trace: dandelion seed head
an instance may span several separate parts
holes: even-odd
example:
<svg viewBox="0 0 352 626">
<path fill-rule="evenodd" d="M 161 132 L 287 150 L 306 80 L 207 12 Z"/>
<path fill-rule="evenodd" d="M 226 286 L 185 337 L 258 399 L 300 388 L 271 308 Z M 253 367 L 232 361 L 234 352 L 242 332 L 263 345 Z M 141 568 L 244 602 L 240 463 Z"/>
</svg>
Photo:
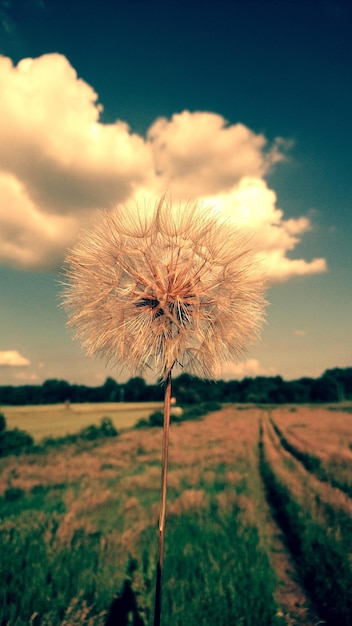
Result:
<svg viewBox="0 0 352 626">
<path fill-rule="evenodd" d="M 256 338 L 263 322 L 265 305 L 263 271 L 248 238 L 231 224 L 221 221 L 197 203 L 175 206 L 167 196 L 163 196 L 154 206 L 147 204 L 116 207 L 112 212 L 102 212 L 96 225 L 82 233 L 80 240 L 67 256 L 64 269 L 66 278 L 63 303 L 68 313 L 68 323 L 73 329 L 90 356 L 99 356 L 118 366 L 126 366 L 135 374 L 142 375 L 151 367 L 156 377 L 165 378 L 173 368 L 179 366 L 197 376 L 214 377 L 223 363 L 240 358 L 251 340 Z"/>
</svg>

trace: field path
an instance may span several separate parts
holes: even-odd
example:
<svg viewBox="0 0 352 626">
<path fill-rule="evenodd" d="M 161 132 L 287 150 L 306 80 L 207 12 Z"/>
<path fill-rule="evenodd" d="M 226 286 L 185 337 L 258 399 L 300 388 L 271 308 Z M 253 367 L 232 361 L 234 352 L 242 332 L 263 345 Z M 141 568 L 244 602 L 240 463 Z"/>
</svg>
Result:
<svg viewBox="0 0 352 626">
<path fill-rule="evenodd" d="M 281 607 L 287 626 L 316 626 L 321 623 L 311 603 L 298 579 L 297 571 L 291 556 L 285 546 L 285 540 L 284 535 L 268 511 L 268 518 L 267 529 L 271 536 L 272 540 L 272 545 L 271 560 L 278 577 L 279 583 L 277 590 L 277 600 Z"/>
<path fill-rule="evenodd" d="M 282 610 L 283 616 L 288 626 L 317 626 L 321 622 L 311 601 L 300 582 L 294 561 L 290 553 L 285 544 L 285 535 L 276 522 L 272 514 L 271 508 L 266 498 L 264 484 L 263 486 L 263 499 L 266 503 L 264 511 L 266 515 L 266 529 L 271 541 L 272 548 L 270 556 L 272 564 L 276 572 L 279 582 L 276 595 L 277 600 Z M 265 420 L 268 418 L 266 410 L 261 414 L 261 419 Z"/>
</svg>

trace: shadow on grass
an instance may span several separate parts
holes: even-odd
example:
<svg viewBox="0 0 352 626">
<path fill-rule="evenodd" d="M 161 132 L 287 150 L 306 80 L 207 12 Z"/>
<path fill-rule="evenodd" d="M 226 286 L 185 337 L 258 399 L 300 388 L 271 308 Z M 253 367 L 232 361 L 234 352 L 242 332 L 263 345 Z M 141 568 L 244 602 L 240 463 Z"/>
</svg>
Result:
<svg viewBox="0 0 352 626">
<path fill-rule="evenodd" d="M 121 595 L 119 596 L 112 602 L 106 622 L 104 626 L 127 626 L 131 624 L 134 626 L 145 626 L 144 622 L 140 616 L 139 616 L 135 594 L 132 588 L 130 580 L 126 579 L 124 583 Z M 133 620 L 131 623 L 131 617 Z"/>
</svg>

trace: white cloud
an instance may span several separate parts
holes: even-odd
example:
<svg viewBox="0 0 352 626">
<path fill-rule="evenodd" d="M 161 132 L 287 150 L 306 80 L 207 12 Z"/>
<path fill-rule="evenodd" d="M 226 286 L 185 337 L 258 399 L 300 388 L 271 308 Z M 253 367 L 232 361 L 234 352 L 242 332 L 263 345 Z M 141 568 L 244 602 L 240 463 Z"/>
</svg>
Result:
<svg viewBox="0 0 352 626">
<path fill-rule="evenodd" d="M 1 194 L 0 217 L 0 238 L 1 260 L 21 267 L 38 267 L 53 266 L 61 259 L 68 244 L 72 243 L 80 226 L 84 226 L 97 208 L 107 207 L 132 195 L 134 188 L 144 182 L 152 162 L 150 152 L 141 137 L 131 134 L 126 123 L 120 122 L 110 125 L 99 124 L 101 107 L 97 102 L 97 96 L 91 87 L 78 78 L 75 71 L 63 55 L 51 54 L 35 59 L 24 59 L 15 68 L 9 59 L 0 56 L 0 188 Z"/>
<path fill-rule="evenodd" d="M 0 56 L 0 262 L 24 268 L 49 269 L 60 265 L 66 250 L 74 241 L 80 228 L 87 225 L 98 208 L 108 208 L 119 202 L 142 197 L 144 193 L 155 196 L 169 188 L 175 198 L 200 199 L 253 232 L 265 258 L 270 278 L 276 282 L 294 276 L 326 271 L 325 259 L 288 259 L 287 252 L 293 250 L 311 224 L 309 218 L 285 219 L 283 211 L 276 207 L 276 197 L 263 178 L 277 162 L 284 159 L 288 143 L 279 138 L 270 145 L 264 135 L 257 134 L 243 124 L 229 125 L 222 116 L 214 113 L 182 111 L 169 119 L 158 118 L 150 128 L 145 138 L 131 132 L 126 122 L 103 124 L 100 119 L 102 107 L 93 88 L 81 79 L 65 57 L 58 54 L 48 54 L 35 59 L 22 59 L 15 68 L 10 59 Z"/>
<path fill-rule="evenodd" d="M 327 265 L 325 259 L 321 258 L 314 259 L 308 262 L 303 259 L 288 259 L 285 255 L 285 249 L 278 249 L 266 255 L 262 255 L 269 279 L 270 279 L 274 282 L 282 282 L 295 276 L 302 276 L 327 272 Z"/>
<path fill-rule="evenodd" d="M 6 366 L 13 367 L 26 366 L 30 365 L 30 361 L 26 358 L 21 355 L 17 350 L 8 350 L 6 351 L 0 351 L 0 366 Z"/>
<path fill-rule="evenodd" d="M 243 177 L 238 185 L 225 194 L 205 198 L 205 203 L 228 219 L 232 219 L 240 226 L 244 228 L 254 235 L 256 244 L 261 251 L 260 255 L 265 265 L 268 277 L 271 281 L 278 282 L 297 275 L 304 275 L 324 272 L 327 268 L 325 259 L 319 258 L 309 262 L 302 259 L 290 259 L 285 256 L 287 252 L 293 250 L 305 232 L 311 229 L 311 221 L 306 217 L 285 220 L 283 211 L 276 207 L 276 195 L 274 191 L 268 188 L 264 180 L 252 177 Z"/>
<path fill-rule="evenodd" d="M 263 176 L 269 169 L 272 164 L 284 158 L 276 143 L 268 149 L 266 138 L 261 134 L 256 134 L 243 124 L 228 125 L 222 116 L 214 113 L 186 111 L 173 115 L 170 121 L 160 117 L 149 129 L 147 137 L 150 143 L 156 172 L 164 184 L 171 181 L 176 194 L 186 198 L 227 192 L 245 176 Z"/>
<path fill-rule="evenodd" d="M 107 125 L 99 124 L 99 117 L 102 107 L 97 102 L 97 95 L 89 85 L 79 78 L 65 57 L 58 54 L 49 54 L 36 59 L 22 59 L 15 69 L 8 58 L 0 58 L 0 87 L 2 95 L 0 103 L 0 129 L 2 140 L 0 147 L 0 166 L 17 177 L 25 186 L 28 195 L 43 213 L 65 213 L 95 208 L 125 199 L 132 191 L 134 186 L 145 180 L 145 167 L 151 160 L 149 152 L 142 138 L 129 132 L 128 125 L 123 122 Z"/>
<path fill-rule="evenodd" d="M 259 360 L 252 358 L 248 359 L 238 363 L 229 363 L 223 366 L 221 373 L 220 372 L 219 377 L 225 380 L 237 379 L 241 379 L 245 377 L 270 376 L 277 375 L 273 368 L 269 368 L 269 370 L 267 370 L 261 366 Z"/>
<path fill-rule="evenodd" d="M 52 214 L 44 215 L 29 196 L 25 186 L 13 175 L 0 172 L 0 239 L 1 243 L 0 252 L 0 261 L 28 268 L 44 267 L 48 264 L 52 265 L 61 261 L 64 248 L 72 242 L 72 234 L 78 231 L 79 219 L 74 214 L 70 215 Z"/>
</svg>

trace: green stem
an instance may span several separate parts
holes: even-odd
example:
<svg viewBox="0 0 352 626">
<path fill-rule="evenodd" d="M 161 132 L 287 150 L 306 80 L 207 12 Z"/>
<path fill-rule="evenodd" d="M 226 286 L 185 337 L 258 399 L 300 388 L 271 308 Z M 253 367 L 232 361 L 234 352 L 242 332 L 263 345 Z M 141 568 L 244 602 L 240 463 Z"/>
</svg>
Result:
<svg viewBox="0 0 352 626">
<path fill-rule="evenodd" d="M 159 520 L 159 543 L 158 558 L 156 580 L 155 605 L 154 618 L 154 626 L 160 626 L 161 618 L 162 579 L 163 564 L 164 556 L 165 532 L 166 509 L 167 487 L 168 454 L 169 442 L 170 415 L 171 399 L 171 369 L 167 376 L 164 400 L 164 423 L 163 432 L 162 455 L 161 484 L 161 494 Z"/>
</svg>

